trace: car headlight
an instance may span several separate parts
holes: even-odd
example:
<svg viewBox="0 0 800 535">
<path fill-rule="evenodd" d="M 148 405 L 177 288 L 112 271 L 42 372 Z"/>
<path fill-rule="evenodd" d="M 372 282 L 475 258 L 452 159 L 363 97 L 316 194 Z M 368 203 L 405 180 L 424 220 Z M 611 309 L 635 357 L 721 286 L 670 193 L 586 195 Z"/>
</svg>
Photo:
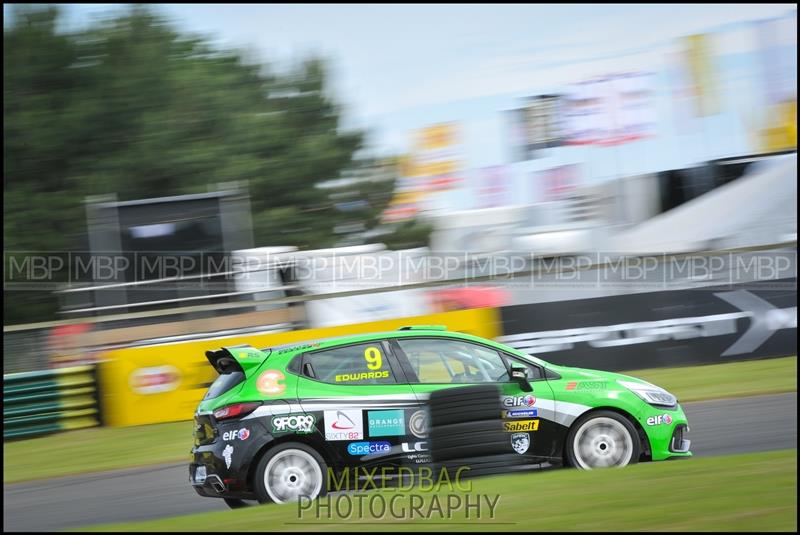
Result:
<svg viewBox="0 0 800 535">
<path fill-rule="evenodd" d="M 677 398 L 665 390 L 649 383 L 640 383 L 625 381 L 616 381 L 621 385 L 635 394 L 647 403 L 655 406 L 668 407 L 674 407 L 677 403 Z"/>
</svg>

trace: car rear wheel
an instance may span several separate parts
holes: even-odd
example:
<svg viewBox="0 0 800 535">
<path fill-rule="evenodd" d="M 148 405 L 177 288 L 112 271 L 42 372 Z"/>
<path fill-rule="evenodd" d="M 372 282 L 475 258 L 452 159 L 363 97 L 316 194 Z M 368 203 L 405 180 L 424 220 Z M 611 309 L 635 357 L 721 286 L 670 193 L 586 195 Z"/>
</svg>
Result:
<svg viewBox="0 0 800 535">
<path fill-rule="evenodd" d="M 257 466 L 255 476 L 255 490 L 261 503 L 286 503 L 298 501 L 302 495 L 312 500 L 326 493 L 326 481 L 327 465 L 320 455 L 310 447 L 297 443 L 287 443 L 269 450 L 260 460 Z"/>
<path fill-rule="evenodd" d="M 566 454 L 569 464 L 580 469 L 590 469 L 610 467 L 619 467 L 638 462 L 641 451 L 641 446 L 638 433 L 632 424 L 623 416 L 611 411 L 597 411 L 580 418 L 571 429 L 567 437 Z"/>
</svg>

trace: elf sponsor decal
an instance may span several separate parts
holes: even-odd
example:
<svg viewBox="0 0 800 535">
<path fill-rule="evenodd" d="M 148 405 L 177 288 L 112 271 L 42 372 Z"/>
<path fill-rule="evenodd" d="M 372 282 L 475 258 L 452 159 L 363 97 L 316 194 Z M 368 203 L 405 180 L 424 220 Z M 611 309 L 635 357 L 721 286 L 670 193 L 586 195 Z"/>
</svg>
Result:
<svg viewBox="0 0 800 535">
<path fill-rule="evenodd" d="M 246 440 L 250 435 L 250 430 L 246 428 L 242 428 L 238 430 L 228 431 L 223 434 L 223 441 L 231 441 L 237 439 L 242 440 Z"/>
<path fill-rule="evenodd" d="M 539 422 L 538 418 L 531 420 L 527 420 L 511 421 L 503 422 L 504 430 L 507 432 L 513 432 L 536 431 L 538 430 Z"/>
<path fill-rule="evenodd" d="M 652 426 L 664 424 L 668 425 L 672 423 L 673 419 L 669 414 L 659 415 L 654 417 L 650 417 L 646 420 L 647 426 Z"/>
<path fill-rule="evenodd" d="M 273 429 L 272 433 L 293 432 L 299 434 L 307 434 L 312 432 L 315 426 L 316 420 L 313 414 L 293 414 L 277 416 L 273 417 L 271 421 Z"/>
<path fill-rule="evenodd" d="M 361 456 L 380 453 L 389 453 L 391 450 L 391 444 L 387 441 L 366 441 L 364 442 L 354 442 L 347 445 L 347 450 L 350 455 Z"/>
<path fill-rule="evenodd" d="M 570 381 L 565 385 L 565 390 L 570 391 L 576 390 L 579 391 L 589 391 L 604 390 L 608 388 L 608 383 L 604 381 Z"/>
<path fill-rule="evenodd" d="M 510 438 L 512 447 L 518 454 L 523 454 L 527 452 L 529 448 L 530 444 L 530 437 L 529 433 L 525 432 L 523 433 L 513 433 Z"/>
<path fill-rule="evenodd" d="M 222 454 L 224 458 L 226 465 L 227 468 L 230 468 L 232 461 L 232 454 L 234 450 L 233 445 L 232 447 L 229 443 L 223 451 Z"/>
<path fill-rule="evenodd" d="M 359 440 L 364 438 L 362 410 L 338 410 L 328 411 L 327 409 L 324 413 L 324 420 L 325 436 L 326 440 L 334 441 L 341 440 Z"/>
<path fill-rule="evenodd" d="M 383 411 L 368 411 L 368 427 L 370 437 L 393 436 L 400 436 L 405 435 L 405 418 L 403 410 L 387 410 Z"/>
<path fill-rule="evenodd" d="M 176 389 L 180 382 L 180 373 L 176 367 L 169 365 L 162 366 L 139 368 L 132 372 L 129 378 L 129 385 L 134 392 L 145 395 L 162 393 L 171 391 Z"/>
<path fill-rule="evenodd" d="M 426 410 L 418 410 L 412 414 L 412 415 L 409 419 L 409 430 L 411 434 L 418 438 L 426 438 L 428 433 L 428 428 L 429 416 Z"/>
<path fill-rule="evenodd" d="M 502 403 L 503 401 L 503 406 L 510 408 L 513 407 L 531 407 L 535 404 L 536 398 L 532 395 L 529 394 L 524 396 L 518 396 L 504 397 Z"/>
<path fill-rule="evenodd" d="M 285 384 L 282 382 L 285 378 L 284 374 L 278 370 L 266 370 L 260 374 L 256 382 L 257 390 L 261 393 L 268 396 L 276 396 L 284 393 L 285 389 Z"/>
<path fill-rule="evenodd" d="M 538 416 L 538 408 L 531 408 L 533 409 L 528 409 L 510 410 L 502 411 L 502 418 L 530 418 Z"/>
</svg>

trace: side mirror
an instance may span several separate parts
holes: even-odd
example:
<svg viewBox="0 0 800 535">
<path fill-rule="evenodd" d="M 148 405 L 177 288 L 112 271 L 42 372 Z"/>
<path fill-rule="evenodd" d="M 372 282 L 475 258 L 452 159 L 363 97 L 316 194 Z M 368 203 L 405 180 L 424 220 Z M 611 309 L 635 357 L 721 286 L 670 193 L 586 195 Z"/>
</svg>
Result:
<svg viewBox="0 0 800 535">
<path fill-rule="evenodd" d="M 518 383 L 521 389 L 526 392 L 530 392 L 534 390 L 528 379 L 528 369 L 523 366 L 518 366 L 512 365 L 510 375 L 512 381 Z"/>
</svg>

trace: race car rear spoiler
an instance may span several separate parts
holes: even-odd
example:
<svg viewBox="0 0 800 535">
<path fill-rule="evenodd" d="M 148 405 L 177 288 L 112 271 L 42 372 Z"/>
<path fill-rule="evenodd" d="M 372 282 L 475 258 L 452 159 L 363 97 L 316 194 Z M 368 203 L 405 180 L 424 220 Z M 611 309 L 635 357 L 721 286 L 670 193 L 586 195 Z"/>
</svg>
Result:
<svg viewBox="0 0 800 535">
<path fill-rule="evenodd" d="M 219 374 L 228 374 L 239 370 L 247 375 L 258 368 L 271 353 L 270 349 L 262 350 L 258 350 L 247 344 L 242 345 L 223 347 L 217 350 L 212 350 L 206 351 L 205 355 L 212 366 Z"/>
</svg>

